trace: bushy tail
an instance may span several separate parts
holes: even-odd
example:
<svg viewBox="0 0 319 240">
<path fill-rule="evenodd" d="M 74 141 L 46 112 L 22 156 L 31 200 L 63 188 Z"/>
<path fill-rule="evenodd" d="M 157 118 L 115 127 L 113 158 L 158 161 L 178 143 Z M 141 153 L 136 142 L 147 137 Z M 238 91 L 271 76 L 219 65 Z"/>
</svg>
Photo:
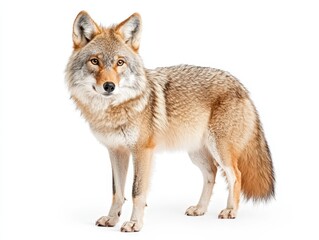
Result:
<svg viewBox="0 0 319 240">
<path fill-rule="evenodd" d="M 254 134 L 250 141 L 242 153 L 238 161 L 238 167 L 241 172 L 241 188 L 244 196 L 247 200 L 252 199 L 255 201 L 263 200 L 266 201 L 275 196 L 275 180 L 273 166 L 271 156 L 266 139 L 265 138 L 261 124 L 257 115 L 257 123 Z"/>
</svg>

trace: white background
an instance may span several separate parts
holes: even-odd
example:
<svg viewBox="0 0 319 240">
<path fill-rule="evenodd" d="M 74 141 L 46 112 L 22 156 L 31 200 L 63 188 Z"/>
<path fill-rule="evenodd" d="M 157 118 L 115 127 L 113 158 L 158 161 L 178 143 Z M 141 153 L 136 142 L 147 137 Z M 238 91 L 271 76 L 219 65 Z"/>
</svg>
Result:
<svg viewBox="0 0 319 240">
<path fill-rule="evenodd" d="M 19 1 L 12 0 L 1 3 L 1 78 L 0 82 L 1 192 L 1 221 L 0 236 L 2 240 L 15 239 L 161 239 L 172 236 L 182 239 L 194 238 L 201 239 L 272 239 L 276 238 L 318 239 L 318 135 L 319 30 L 319 8 L 316 1 L 132 1 Z M 87 10 L 97 22 L 106 25 L 122 21 L 135 11 L 142 15 L 144 25 L 140 53 L 147 68 L 184 63 L 221 68 L 238 77 L 249 90 L 260 114 L 272 153 L 277 180 L 276 199 L 267 204 L 242 203 L 237 220 L 218 220 L 217 215 L 226 205 L 227 194 L 225 181 L 219 174 L 208 212 L 204 217 L 188 217 L 182 214 L 188 206 L 196 203 L 200 194 L 202 181 L 200 172 L 190 161 L 185 153 L 164 153 L 156 157 L 144 228 L 140 233 L 126 234 L 119 232 L 120 225 L 130 217 L 132 173 L 129 175 L 126 194 L 128 200 L 125 204 L 120 224 L 113 228 L 99 228 L 94 226 L 95 220 L 107 212 L 111 202 L 111 170 L 106 149 L 97 142 L 91 134 L 87 125 L 69 98 L 64 81 L 64 69 L 72 49 L 71 33 L 73 21 L 80 10 Z"/>
</svg>

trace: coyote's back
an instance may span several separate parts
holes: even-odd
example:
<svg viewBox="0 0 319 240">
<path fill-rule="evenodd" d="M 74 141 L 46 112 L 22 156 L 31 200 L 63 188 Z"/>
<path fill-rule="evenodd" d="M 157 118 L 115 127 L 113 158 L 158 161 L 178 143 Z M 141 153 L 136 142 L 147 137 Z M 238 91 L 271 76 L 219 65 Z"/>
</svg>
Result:
<svg viewBox="0 0 319 240">
<path fill-rule="evenodd" d="M 186 214 L 192 216 L 202 215 L 206 212 L 211 196 L 218 166 L 223 172 L 228 182 L 229 195 L 226 208 L 220 212 L 219 218 L 236 218 L 241 192 L 247 199 L 260 200 L 267 200 L 274 195 L 274 172 L 270 153 L 256 109 L 243 85 L 232 75 L 224 71 L 211 68 L 182 65 L 151 70 L 145 68 L 138 53 L 142 26 L 140 15 L 136 13 L 119 24 L 107 28 L 97 25 L 86 12 L 80 12 L 73 23 L 73 36 L 74 50 L 69 60 L 66 71 L 66 80 L 72 98 L 86 120 L 95 136 L 108 150 L 112 167 L 113 201 L 108 215 L 97 220 L 96 225 L 111 227 L 116 225 L 120 217 L 124 200 L 124 190 L 129 158 L 132 154 L 134 166 L 133 199 L 133 209 L 131 219 L 122 225 L 121 231 L 128 232 L 139 231 L 143 225 L 143 216 L 150 176 L 153 152 L 162 149 L 183 149 L 187 151 L 193 163 L 199 167 L 204 177 L 204 186 L 198 203 L 186 209 Z"/>
</svg>

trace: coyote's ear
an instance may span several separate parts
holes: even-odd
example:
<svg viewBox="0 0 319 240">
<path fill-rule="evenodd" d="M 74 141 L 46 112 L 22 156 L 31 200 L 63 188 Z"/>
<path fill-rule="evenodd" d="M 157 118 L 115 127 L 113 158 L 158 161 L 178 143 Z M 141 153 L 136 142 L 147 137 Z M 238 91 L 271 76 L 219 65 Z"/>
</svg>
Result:
<svg viewBox="0 0 319 240">
<path fill-rule="evenodd" d="M 116 26 L 115 30 L 117 34 L 119 34 L 126 44 L 128 44 L 133 50 L 137 52 L 139 48 L 140 39 L 142 26 L 141 18 L 139 14 L 138 13 L 134 13 L 134 14 Z"/>
<path fill-rule="evenodd" d="M 100 33 L 100 30 L 98 26 L 85 11 L 81 11 L 77 16 L 74 22 L 73 27 L 73 37 L 74 49 L 79 48 L 84 46 L 90 41 L 98 34 Z"/>
</svg>

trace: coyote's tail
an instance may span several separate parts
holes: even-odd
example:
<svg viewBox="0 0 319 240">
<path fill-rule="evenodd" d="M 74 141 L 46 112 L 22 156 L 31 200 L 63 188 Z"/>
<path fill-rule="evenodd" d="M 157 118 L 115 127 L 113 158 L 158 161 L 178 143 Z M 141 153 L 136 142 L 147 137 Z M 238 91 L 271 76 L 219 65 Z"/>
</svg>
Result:
<svg viewBox="0 0 319 240">
<path fill-rule="evenodd" d="M 253 201 L 257 201 L 262 200 L 266 201 L 275 196 L 275 180 L 273 166 L 271 156 L 258 115 L 257 117 L 257 121 L 254 133 L 251 139 L 242 153 L 238 161 L 238 167 L 241 173 L 241 187 L 243 194 L 246 199 L 253 199 Z"/>
</svg>

